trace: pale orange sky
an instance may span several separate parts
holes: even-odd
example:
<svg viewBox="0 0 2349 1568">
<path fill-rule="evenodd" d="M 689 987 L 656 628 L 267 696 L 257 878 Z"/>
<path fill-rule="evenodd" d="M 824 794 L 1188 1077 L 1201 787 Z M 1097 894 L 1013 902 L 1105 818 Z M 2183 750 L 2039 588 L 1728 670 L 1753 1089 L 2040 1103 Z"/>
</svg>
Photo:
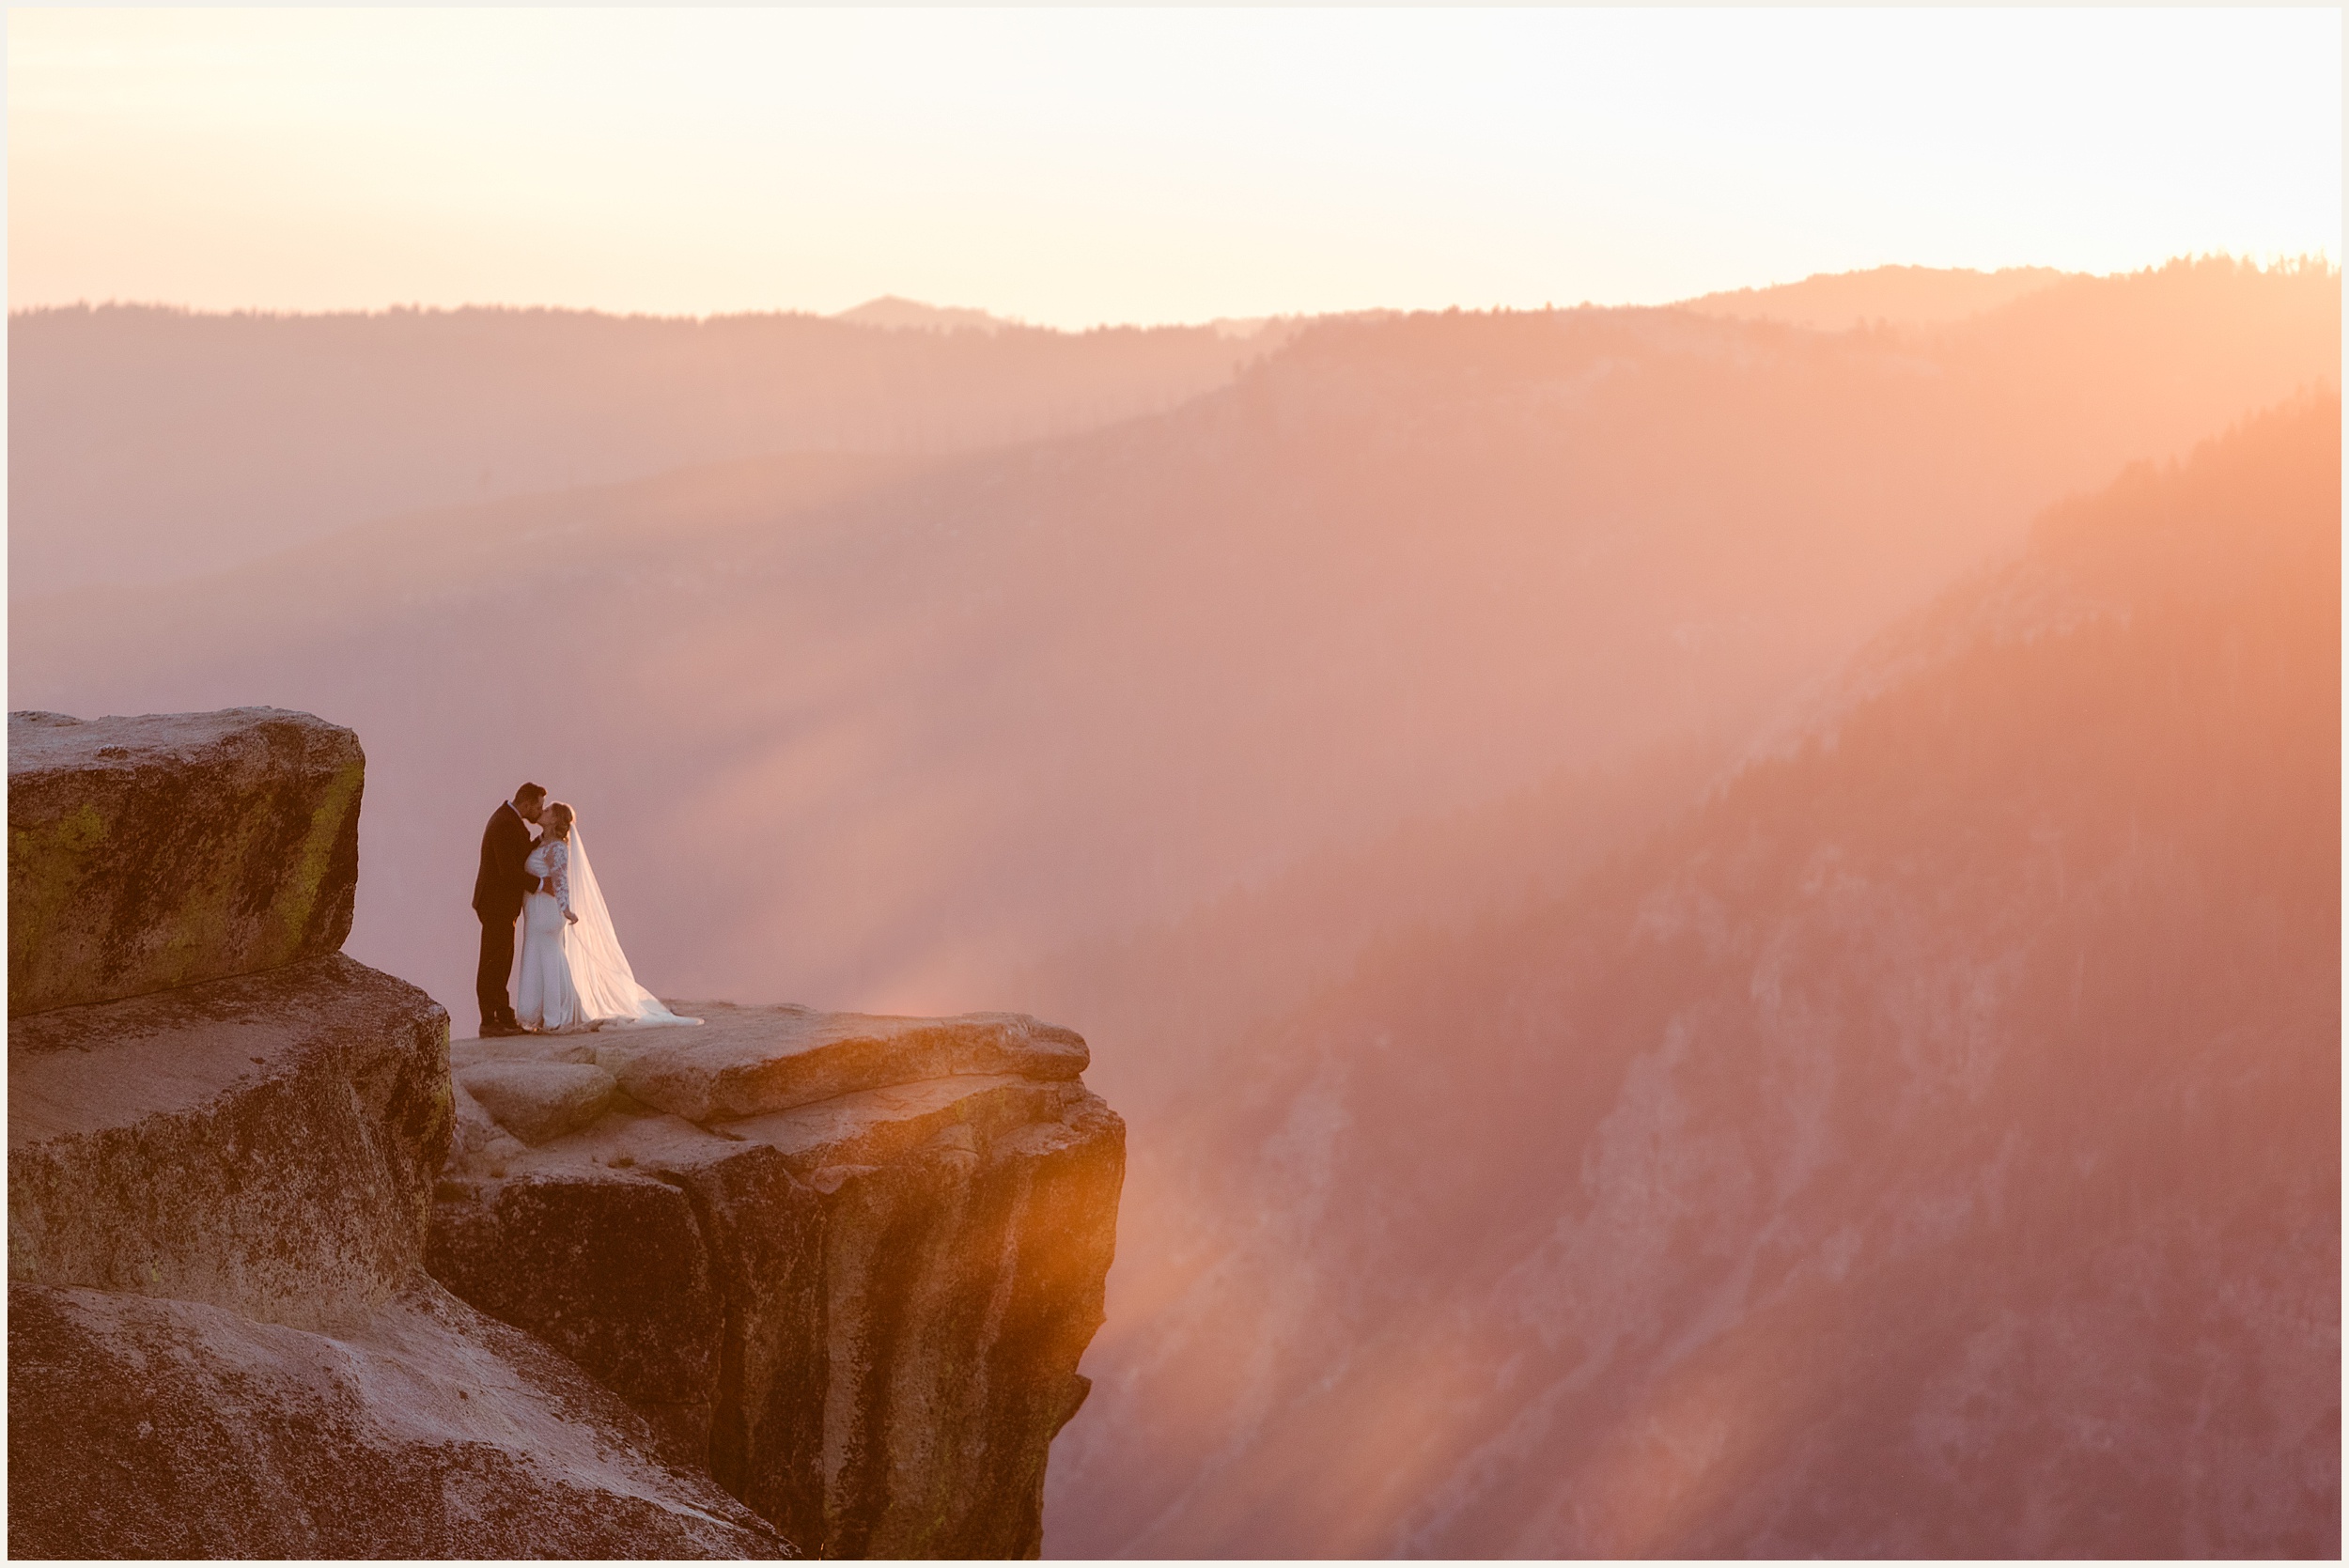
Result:
<svg viewBox="0 0 2349 1568">
<path fill-rule="evenodd" d="M 8 22 L 9 305 L 117 299 L 281 310 L 506 302 L 692 314 L 748 309 L 836 310 L 886 292 L 1069 326 L 1372 307 L 1645 302 L 1888 262 L 2115 271 L 2212 249 L 2256 256 L 2340 252 L 2341 52 L 2337 11 L 1502 11 L 12 10 Z"/>
</svg>

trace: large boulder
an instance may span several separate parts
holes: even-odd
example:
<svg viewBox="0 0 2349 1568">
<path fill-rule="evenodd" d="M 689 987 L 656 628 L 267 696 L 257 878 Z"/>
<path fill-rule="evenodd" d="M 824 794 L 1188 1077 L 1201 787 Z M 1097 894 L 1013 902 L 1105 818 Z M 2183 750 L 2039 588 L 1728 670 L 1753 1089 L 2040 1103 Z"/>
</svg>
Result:
<svg viewBox="0 0 2349 1568">
<path fill-rule="evenodd" d="M 37 711 L 8 716 L 8 1015 L 135 996 L 210 979 L 262 971 L 338 950 L 351 926 L 365 756 L 353 732 L 305 714 L 257 706 L 208 713 L 83 720 Z"/>
<path fill-rule="evenodd" d="M 474 1305 L 561 1348 L 652 1421 L 673 1460 L 698 1463 L 795 1542 L 822 1556 L 1035 1556 L 1041 1547 L 1041 1489 L 1050 1440 L 1085 1397 L 1077 1363 L 1100 1321 L 1124 1162 L 1124 1125 L 1078 1080 L 1085 1050 L 1077 1035 L 1012 1015 L 894 1020 L 696 1003 L 705 1030 L 617 1031 L 568 1039 L 461 1042 L 454 1048 L 459 1081 L 496 1085 L 494 1105 L 459 1090 L 457 1142 L 434 1210 L 429 1263 L 435 1276 Z M 550 1139 L 537 1133 L 566 1114 L 577 1068 L 592 1063 L 613 1074 L 620 1088 L 598 1119 Z M 544 1078 L 546 1106 L 516 1103 L 531 1061 L 574 1067 Z"/>
<path fill-rule="evenodd" d="M 447 1152 L 451 1125 L 446 1013 L 418 988 L 334 954 L 263 973 L 15 1019 L 8 1030 L 8 1219 L 10 1280 L 205 1301 L 257 1318 L 311 1328 L 350 1320 L 413 1283 L 419 1266 L 433 1180 Z"/>
<path fill-rule="evenodd" d="M 338 1337 L 259 1322 L 211 1304 L 12 1283 L 8 1314 L 8 1545 L 17 1557 L 281 1558 L 781 1557 L 792 1552 L 769 1528 L 704 1476 L 661 1465 L 641 1419 L 562 1357 L 424 1283 Z"/>
</svg>

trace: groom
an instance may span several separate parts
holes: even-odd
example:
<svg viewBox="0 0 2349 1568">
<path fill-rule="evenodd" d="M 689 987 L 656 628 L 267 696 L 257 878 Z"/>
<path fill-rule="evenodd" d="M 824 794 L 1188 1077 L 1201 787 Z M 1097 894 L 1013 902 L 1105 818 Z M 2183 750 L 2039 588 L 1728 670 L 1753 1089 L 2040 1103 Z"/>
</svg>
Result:
<svg viewBox="0 0 2349 1568">
<path fill-rule="evenodd" d="M 473 907 L 483 925 L 476 989 L 483 1039 L 525 1033 L 508 999 L 507 986 L 514 960 L 515 924 L 536 881 L 524 869 L 524 862 L 535 845 L 528 824 L 538 822 L 547 791 L 534 783 L 524 783 L 510 801 L 496 809 L 484 832 Z"/>
</svg>

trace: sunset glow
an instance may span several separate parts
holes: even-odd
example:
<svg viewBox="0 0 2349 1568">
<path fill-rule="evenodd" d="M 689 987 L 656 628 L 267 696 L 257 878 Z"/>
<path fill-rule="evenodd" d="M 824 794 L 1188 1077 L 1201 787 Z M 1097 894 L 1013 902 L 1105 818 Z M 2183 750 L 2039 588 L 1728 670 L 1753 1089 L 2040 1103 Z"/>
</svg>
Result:
<svg viewBox="0 0 2349 1568">
<path fill-rule="evenodd" d="M 2341 219 L 2340 29 L 2335 11 L 1274 11 L 15 10 L 9 19 L 9 307 L 105 299 L 287 310 L 501 302 L 668 313 L 844 308 L 886 292 L 1066 326 L 1349 309 L 1654 302 L 1886 263 L 2124 271 L 2183 254 L 2338 255 Z"/>
<path fill-rule="evenodd" d="M 1405 8 L 13 10 L 8 23 L 9 1545 L 32 1559 L 2341 1560 L 2341 26 L 2338 8 Z"/>
</svg>

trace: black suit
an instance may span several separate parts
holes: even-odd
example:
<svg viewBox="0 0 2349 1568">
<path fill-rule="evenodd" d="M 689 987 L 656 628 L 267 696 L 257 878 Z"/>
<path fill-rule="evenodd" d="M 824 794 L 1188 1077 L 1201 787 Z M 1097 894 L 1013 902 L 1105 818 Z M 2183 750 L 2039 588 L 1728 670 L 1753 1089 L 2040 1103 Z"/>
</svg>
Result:
<svg viewBox="0 0 2349 1568">
<path fill-rule="evenodd" d="M 501 804 L 485 828 L 473 906 L 483 926 L 476 990 L 483 1028 L 494 1025 L 516 1026 L 516 1017 L 506 991 L 514 956 L 514 925 L 521 911 L 525 896 L 537 882 L 522 867 L 534 846 L 529 829 L 510 802 Z"/>
</svg>

